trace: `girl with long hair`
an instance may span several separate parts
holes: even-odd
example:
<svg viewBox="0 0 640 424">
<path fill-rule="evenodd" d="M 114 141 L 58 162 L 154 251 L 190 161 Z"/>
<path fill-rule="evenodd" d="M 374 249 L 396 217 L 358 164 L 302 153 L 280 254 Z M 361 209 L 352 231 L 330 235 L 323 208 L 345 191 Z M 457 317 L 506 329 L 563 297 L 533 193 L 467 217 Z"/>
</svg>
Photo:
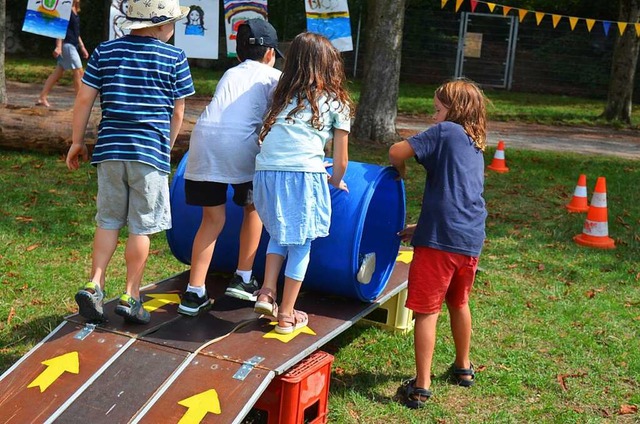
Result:
<svg viewBox="0 0 640 424">
<path fill-rule="evenodd" d="M 309 324 L 307 314 L 294 308 L 308 265 L 312 240 L 328 235 L 331 218 L 331 198 L 329 185 L 348 193 L 347 186 L 343 180 L 348 161 L 348 135 L 354 108 L 344 84 L 346 79 L 343 62 L 339 52 L 325 36 L 306 32 L 295 37 L 287 53 L 282 76 L 274 93 L 273 101 L 260 134 L 261 150 L 256 159 L 256 173 L 254 177 L 254 203 L 270 237 L 267 253 L 264 284 L 257 294 L 255 312 L 276 317 L 278 322 L 274 330 L 281 334 L 288 334 Z M 285 257 L 289 257 L 284 271 L 285 281 L 281 306 L 276 305 L 277 282 Z M 333 139 L 333 174 L 329 175 L 325 167 L 324 146 Z"/>
</svg>

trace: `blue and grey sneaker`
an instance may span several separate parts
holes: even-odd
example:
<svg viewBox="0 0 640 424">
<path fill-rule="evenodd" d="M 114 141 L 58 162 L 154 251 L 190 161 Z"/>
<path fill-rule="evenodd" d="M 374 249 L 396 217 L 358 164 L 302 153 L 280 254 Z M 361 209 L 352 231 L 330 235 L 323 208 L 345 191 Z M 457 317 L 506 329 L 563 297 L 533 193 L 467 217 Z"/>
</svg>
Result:
<svg viewBox="0 0 640 424">
<path fill-rule="evenodd" d="M 126 293 L 121 296 L 118 304 L 115 308 L 115 313 L 123 317 L 126 322 L 138 324 L 147 324 L 150 320 L 150 313 L 144 309 L 142 300 L 137 300 Z"/>
<path fill-rule="evenodd" d="M 207 309 L 211 306 L 211 302 L 207 294 L 201 297 L 194 292 L 186 291 L 182 297 L 181 302 L 178 308 L 178 313 L 189 316 L 196 316 L 202 311 Z"/>
<path fill-rule="evenodd" d="M 225 295 L 243 300 L 255 302 L 257 300 L 257 296 L 253 294 L 259 290 L 259 285 L 253 276 L 251 278 L 249 282 L 245 283 L 242 277 L 234 272 L 234 275 L 230 281 L 225 291 Z"/>
<path fill-rule="evenodd" d="M 103 305 L 104 293 L 98 285 L 92 282 L 87 282 L 85 286 L 76 293 L 75 298 L 79 308 L 79 314 L 84 318 L 90 321 L 101 321 L 105 320 L 103 309 Z"/>
</svg>

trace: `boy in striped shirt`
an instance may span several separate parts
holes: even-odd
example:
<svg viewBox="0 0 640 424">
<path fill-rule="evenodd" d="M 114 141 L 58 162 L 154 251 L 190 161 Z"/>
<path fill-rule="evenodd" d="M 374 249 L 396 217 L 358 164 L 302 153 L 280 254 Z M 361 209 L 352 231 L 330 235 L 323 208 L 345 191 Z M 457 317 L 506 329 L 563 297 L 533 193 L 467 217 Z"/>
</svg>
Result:
<svg viewBox="0 0 640 424">
<path fill-rule="evenodd" d="M 186 56 L 182 50 L 166 43 L 174 33 L 175 22 L 185 17 L 190 8 L 180 6 L 178 0 L 148 0 L 144 2 L 129 2 L 126 18 L 120 24 L 121 28 L 131 30 L 129 35 L 100 44 L 90 57 L 74 107 L 72 144 L 66 159 L 67 167 L 72 170 L 79 169 L 79 160 L 89 159 L 84 136 L 94 102 L 99 93 L 102 115 L 96 143 L 90 164 L 97 166 L 98 183 L 96 227 L 93 246 L 91 279 L 75 296 L 80 315 L 91 322 L 104 320 L 103 305 L 106 269 L 117 246 L 120 229 L 127 225 L 129 233 L 125 247 L 126 277 L 126 288 L 114 311 L 128 322 L 146 325 L 150 320 L 150 315 L 143 307 L 139 289 L 149 252 L 150 235 L 171 228 L 169 193 L 170 151 L 182 125 L 186 97 L 195 93 Z"/>
</svg>

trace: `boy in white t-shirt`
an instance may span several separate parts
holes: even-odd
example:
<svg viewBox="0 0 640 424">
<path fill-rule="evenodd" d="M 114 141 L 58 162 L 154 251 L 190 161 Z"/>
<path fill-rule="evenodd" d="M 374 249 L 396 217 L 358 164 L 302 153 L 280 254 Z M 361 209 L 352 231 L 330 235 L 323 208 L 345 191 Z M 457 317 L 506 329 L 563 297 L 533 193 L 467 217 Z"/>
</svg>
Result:
<svg viewBox="0 0 640 424">
<path fill-rule="evenodd" d="M 250 19 L 239 26 L 236 41 L 236 49 L 240 64 L 226 71 L 217 86 L 213 99 L 199 118 L 192 131 L 186 170 L 184 175 L 186 203 L 203 207 L 202 220 L 193 243 L 191 262 L 190 280 L 178 310 L 181 314 L 194 316 L 211 305 L 205 286 L 205 281 L 213 254 L 215 243 L 225 223 L 225 207 L 228 184 L 232 185 L 234 192 L 233 201 L 244 209 L 244 213 L 240 235 L 238 267 L 226 290 L 225 295 L 251 301 L 257 300 L 253 293 L 259 289 L 259 285 L 251 273 L 262 230 L 262 223 L 253 204 L 253 178 L 255 170 L 255 156 L 259 153 L 258 136 L 265 115 L 270 105 L 272 96 L 281 74 L 274 66 L 276 58 L 282 56 L 277 48 L 277 33 L 269 23 L 261 19 Z"/>
</svg>

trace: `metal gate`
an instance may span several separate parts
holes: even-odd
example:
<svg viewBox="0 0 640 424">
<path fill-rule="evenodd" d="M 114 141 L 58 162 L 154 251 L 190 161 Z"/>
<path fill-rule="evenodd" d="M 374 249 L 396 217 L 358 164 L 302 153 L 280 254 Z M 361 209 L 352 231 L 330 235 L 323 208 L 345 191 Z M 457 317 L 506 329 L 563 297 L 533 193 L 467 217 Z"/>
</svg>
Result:
<svg viewBox="0 0 640 424">
<path fill-rule="evenodd" d="M 501 16 L 497 15 L 463 12 L 461 17 L 455 74 L 456 78 L 466 77 L 482 85 L 510 89 L 512 84 L 513 68 L 518 30 L 518 19 L 514 16 Z"/>
</svg>

